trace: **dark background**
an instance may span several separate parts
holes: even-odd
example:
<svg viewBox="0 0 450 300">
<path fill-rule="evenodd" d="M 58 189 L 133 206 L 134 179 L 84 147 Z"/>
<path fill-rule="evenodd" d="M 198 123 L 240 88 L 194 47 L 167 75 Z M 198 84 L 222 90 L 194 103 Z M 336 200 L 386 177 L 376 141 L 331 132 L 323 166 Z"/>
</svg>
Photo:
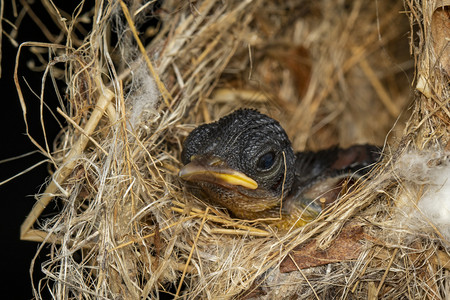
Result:
<svg viewBox="0 0 450 300">
<path fill-rule="evenodd" d="M 30 171 L 0 186 L 0 195 L 2 202 L 2 211 L 0 228 L 2 239 L 2 257 L 0 267 L 4 274 L 2 281 L 3 290 L 2 295 L 8 295 L 7 299 L 33 299 L 32 280 L 37 290 L 39 282 L 45 275 L 41 272 L 41 264 L 49 259 L 50 249 L 45 245 L 36 257 L 40 242 L 20 241 L 20 226 L 30 212 L 36 201 L 35 195 L 44 192 L 49 176 L 50 163 L 44 163 Z M 0 183 L 46 159 L 44 155 L 37 153 L 18 159 L 10 161 L 5 160 L 38 150 L 27 136 L 23 114 L 13 77 L 16 58 L 19 45 L 25 42 L 37 42 L 50 43 L 49 39 L 43 34 L 41 29 L 28 13 L 24 15 L 15 35 L 12 25 L 7 22 L 15 23 L 22 9 L 21 1 L 4 1 L 3 24 L 0 88 L 0 97 L 2 104 L 0 111 L 0 138 L 3 142 L 0 148 Z M 39 96 L 46 62 L 49 58 L 47 52 L 41 53 L 44 63 L 27 47 L 22 47 L 19 59 L 18 78 L 27 108 L 27 118 L 30 135 L 45 149 L 45 142 L 41 124 Z M 54 37 L 58 36 L 61 31 L 40 1 L 25 0 L 31 11 Z M 50 150 L 52 152 L 52 143 L 61 128 L 48 109 L 44 108 L 45 131 Z M 56 108 L 59 104 L 51 78 L 47 76 L 44 99 L 46 104 L 56 114 Z M 59 10 L 69 13 L 62 16 L 69 20 L 80 1 L 54 1 Z M 145 26 L 157 27 L 158 19 L 151 11 L 141 29 L 145 33 Z M 44 219 L 58 211 L 58 206 L 53 200 L 41 215 Z M 82 23 L 83 30 L 74 32 L 81 41 L 90 30 L 91 23 Z M 91 18 L 95 0 L 86 0 L 82 13 L 87 13 Z M 64 102 L 65 80 L 58 80 L 57 87 Z M 42 299 L 52 299 L 46 287 L 40 287 Z M 30 276 L 30 265 L 36 255 L 33 274 Z M 64 45 L 66 41 L 64 36 L 57 44 Z M 12 6 L 13 2 L 17 5 L 16 15 Z M 6 36 L 12 34 L 15 44 Z M 161 1 L 157 1 L 153 7 L 159 7 Z M 65 125 L 63 118 L 58 117 L 61 124 Z M 55 66 L 63 69 L 64 65 L 60 63 Z M 30 64 L 39 68 L 29 68 Z M 41 46 L 39 50 L 46 50 Z"/>
<path fill-rule="evenodd" d="M 0 194 L 2 202 L 2 212 L 0 229 L 2 238 L 2 257 L 1 262 L 3 295 L 9 295 L 8 299 L 29 299 L 33 297 L 31 286 L 31 278 L 29 273 L 30 263 L 35 255 L 40 243 L 20 240 L 20 225 L 31 210 L 35 202 L 34 194 L 45 191 L 44 184 L 49 175 L 48 170 L 49 165 L 45 163 L 19 177 L 0 186 Z M 2 72 L 0 80 L 1 91 L 0 96 L 2 104 L 0 111 L 0 130 L 2 145 L 0 149 L 0 161 L 30 152 L 37 149 L 25 134 L 26 130 L 22 111 L 13 78 L 15 61 L 18 48 L 11 43 L 7 36 L 3 34 L 2 41 L 2 55 L 1 64 Z M 27 103 L 28 116 L 27 117 L 32 135 L 40 144 L 44 145 L 42 130 L 40 125 L 39 100 L 30 90 L 30 88 L 39 95 L 43 71 L 31 71 L 26 65 L 32 61 L 37 65 L 41 64 L 31 52 L 29 48 L 23 48 L 18 71 L 21 88 Z M 46 158 L 42 155 L 37 153 L 17 160 L 0 163 L 0 183 Z M 18 34 L 14 39 L 20 44 L 26 41 L 49 42 L 27 14 L 18 28 Z M 50 146 L 59 130 L 59 126 L 47 111 L 45 115 L 47 137 Z M 34 13 L 39 16 L 48 27 L 50 31 L 56 34 L 59 30 L 51 22 L 46 22 L 50 17 L 36 0 L 32 7 Z M 40 264 L 45 260 L 49 253 L 49 248 L 45 246 L 37 258 L 34 270 L 34 278 L 36 283 L 42 276 Z M 11 6 L 12 1 L 4 1 L 4 18 L 14 23 L 16 19 Z M 54 109 L 57 105 L 57 98 L 50 91 L 45 97 L 47 104 Z M 13 27 L 3 20 L 3 31 L 10 35 Z M 51 298 L 45 292 L 41 295 L 46 299 Z M 55 203 L 50 203 L 50 209 L 55 208 Z M 22 8 L 17 0 L 18 12 Z"/>
</svg>

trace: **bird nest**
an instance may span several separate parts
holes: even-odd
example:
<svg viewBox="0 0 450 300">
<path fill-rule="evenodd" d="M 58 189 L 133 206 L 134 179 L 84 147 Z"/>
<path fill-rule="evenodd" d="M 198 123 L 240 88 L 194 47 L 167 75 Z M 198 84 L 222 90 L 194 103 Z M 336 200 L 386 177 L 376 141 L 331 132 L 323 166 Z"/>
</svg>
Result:
<svg viewBox="0 0 450 300">
<path fill-rule="evenodd" d="M 434 299 L 450 297 L 450 228 L 448 213 L 450 166 L 449 127 L 450 119 L 449 4 L 444 1 L 279 1 L 275 0 L 237 1 L 202 0 L 198 1 L 125 2 L 97 0 L 91 10 L 83 0 L 73 13 L 65 13 L 52 6 L 46 8 L 57 19 L 66 43 L 25 43 L 19 49 L 19 56 L 26 46 L 47 49 L 50 58 L 42 82 L 59 79 L 65 83 L 65 93 L 56 112 L 66 123 L 51 148 L 33 141 L 50 160 L 55 171 L 21 229 L 21 239 L 41 241 L 43 247 L 50 244 L 51 254 L 41 267 L 46 277 L 34 291 L 37 299 L 46 288 L 58 299 L 141 299 L 168 296 L 192 298 L 287 298 L 297 296 L 307 299 L 349 298 L 364 299 L 389 298 Z M 338 144 L 344 147 L 359 143 L 383 145 L 383 159 L 363 182 L 306 226 L 282 231 L 267 224 L 231 218 L 224 209 L 206 204 L 189 193 L 178 175 L 183 140 L 196 125 L 214 120 L 240 107 L 252 107 L 280 121 L 293 143 L 294 151 L 317 150 Z M 43 210 L 52 201 L 58 201 L 60 209 L 53 217 L 40 217 Z M 29 101 L 22 96 L 20 74 L 14 76 L 24 112 Z"/>
</svg>

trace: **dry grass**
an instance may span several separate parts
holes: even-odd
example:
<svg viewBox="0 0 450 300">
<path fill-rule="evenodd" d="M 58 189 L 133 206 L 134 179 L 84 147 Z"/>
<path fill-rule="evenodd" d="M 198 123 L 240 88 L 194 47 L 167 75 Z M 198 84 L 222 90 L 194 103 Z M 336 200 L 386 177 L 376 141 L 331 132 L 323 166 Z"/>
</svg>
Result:
<svg viewBox="0 0 450 300">
<path fill-rule="evenodd" d="M 34 292 L 37 299 L 42 288 L 49 288 L 57 299 L 156 298 L 163 291 L 188 298 L 283 297 L 298 295 L 306 299 L 346 298 L 367 299 L 385 298 L 434 299 L 449 297 L 449 269 L 448 242 L 432 229 L 428 232 L 398 222 L 402 209 L 397 203 L 408 191 L 417 196 L 428 185 L 411 181 L 399 170 L 403 153 L 428 149 L 441 153 L 448 143 L 449 97 L 448 75 L 436 63 L 438 57 L 431 42 L 431 19 L 436 8 L 432 1 L 306 1 L 229 1 L 207 0 L 193 2 L 165 1 L 160 9 L 151 2 L 142 6 L 139 1 L 97 1 L 90 13 L 63 13 L 49 4 L 48 9 L 60 25 L 65 44 L 57 43 L 58 37 L 49 36 L 50 44 L 30 43 L 21 46 L 48 51 L 50 58 L 42 82 L 64 75 L 68 95 L 57 111 L 68 121 L 51 150 L 50 145 L 36 145 L 52 162 L 56 169 L 38 205 L 22 227 L 22 238 L 51 243 L 52 255 L 42 267 L 46 276 Z M 338 143 L 345 147 L 359 142 L 384 145 L 384 159 L 365 182 L 316 220 L 304 227 L 282 232 L 263 224 L 231 219 L 224 210 L 206 205 L 186 192 L 177 175 L 182 142 L 195 125 L 216 119 L 240 107 L 254 107 L 280 120 L 297 150 L 324 148 Z M 327 249 L 349 222 L 365 229 L 358 258 L 287 273 L 280 273 L 279 265 L 298 246 L 315 240 L 320 249 Z M 39 229 L 33 224 L 46 205 L 56 197 L 63 203 L 60 213 L 52 219 L 43 220 Z M 152 39 L 142 33 L 139 38 L 150 42 L 142 45 L 136 34 L 146 28 L 151 35 L 152 27 L 143 26 L 149 13 L 159 15 L 162 26 Z M 419 84 L 411 115 L 407 109 L 411 99 L 409 76 L 415 66 L 415 83 Z M 405 38 L 410 30 L 414 60 L 410 59 Z M 81 24 L 88 17 L 93 28 L 84 31 Z M 23 85 L 15 74 L 19 97 Z M 26 99 L 20 98 L 26 119 Z M 64 69 L 57 69 L 56 62 L 65 62 Z M 390 132 L 398 119 L 398 126 Z"/>
</svg>

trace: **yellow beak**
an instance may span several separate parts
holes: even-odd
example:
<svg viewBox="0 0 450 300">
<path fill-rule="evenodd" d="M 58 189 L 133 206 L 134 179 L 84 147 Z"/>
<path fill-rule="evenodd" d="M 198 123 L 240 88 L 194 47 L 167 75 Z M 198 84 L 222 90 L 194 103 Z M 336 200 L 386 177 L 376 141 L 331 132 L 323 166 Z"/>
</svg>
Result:
<svg viewBox="0 0 450 300">
<path fill-rule="evenodd" d="M 203 181 L 221 185 L 234 187 L 237 186 L 241 186 L 253 190 L 258 188 L 257 182 L 243 173 L 235 170 L 229 167 L 219 158 L 212 156 L 193 156 L 190 163 L 186 165 L 180 170 L 179 175 L 182 179 L 194 182 Z"/>
</svg>

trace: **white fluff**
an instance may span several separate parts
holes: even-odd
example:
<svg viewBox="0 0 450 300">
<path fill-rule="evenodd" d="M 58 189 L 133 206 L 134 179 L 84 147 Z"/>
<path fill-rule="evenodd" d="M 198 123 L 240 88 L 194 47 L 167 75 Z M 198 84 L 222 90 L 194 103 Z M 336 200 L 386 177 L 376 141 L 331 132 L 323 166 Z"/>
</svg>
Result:
<svg viewBox="0 0 450 300">
<path fill-rule="evenodd" d="M 446 238 L 450 242 L 450 165 L 448 164 L 444 167 L 437 167 L 430 171 L 430 179 L 434 182 L 430 184 L 429 188 L 421 198 L 418 206 L 420 210 L 439 230 Z"/>
<path fill-rule="evenodd" d="M 127 102 L 130 108 L 129 119 L 129 124 L 135 129 L 147 120 L 153 120 L 158 113 L 156 109 L 157 104 L 160 97 L 160 93 L 153 78 L 149 72 L 145 62 L 141 61 L 136 69 L 132 72 L 133 80 L 127 100 Z"/>
<path fill-rule="evenodd" d="M 405 218 L 402 222 L 407 224 L 411 228 L 424 230 L 437 231 L 448 241 L 450 241 L 450 153 L 442 151 L 422 152 L 404 154 L 397 162 L 395 170 L 404 189 L 397 204 L 401 209 Z"/>
</svg>

